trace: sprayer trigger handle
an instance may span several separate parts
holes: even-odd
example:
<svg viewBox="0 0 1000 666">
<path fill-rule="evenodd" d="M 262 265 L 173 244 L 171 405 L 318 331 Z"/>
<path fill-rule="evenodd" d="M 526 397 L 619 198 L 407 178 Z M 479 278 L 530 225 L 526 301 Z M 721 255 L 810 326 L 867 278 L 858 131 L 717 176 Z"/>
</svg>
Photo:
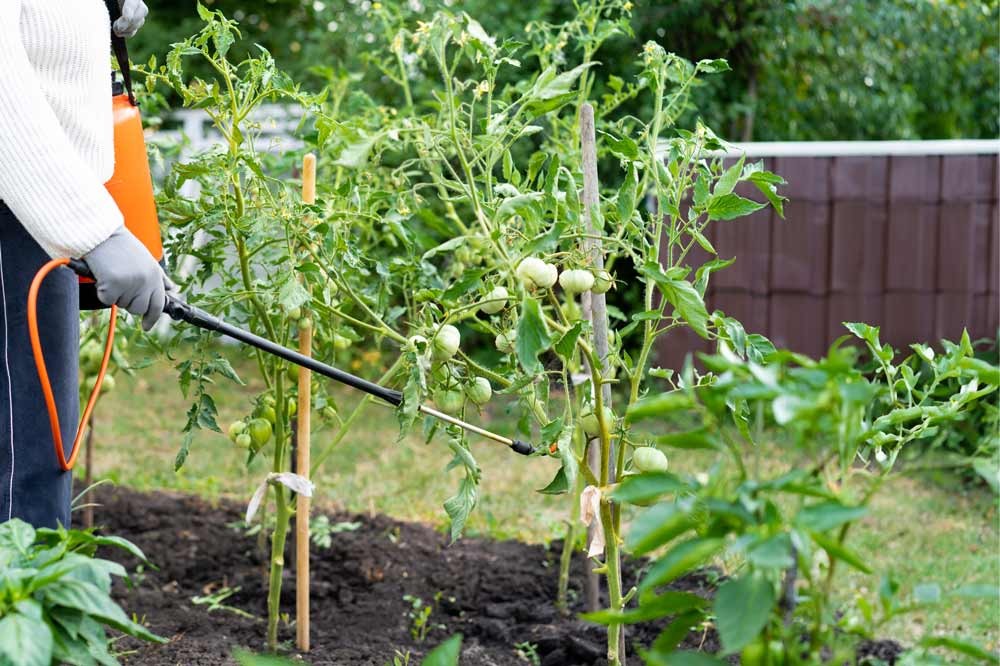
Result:
<svg viewBox="0 0 1000 666">
<path fill-rule="evenodd" d="M 78 275 L 85 278 L 96 279 L 86 262 L 82 259 L 70 258 L 67 265 Z"/>
</svg>

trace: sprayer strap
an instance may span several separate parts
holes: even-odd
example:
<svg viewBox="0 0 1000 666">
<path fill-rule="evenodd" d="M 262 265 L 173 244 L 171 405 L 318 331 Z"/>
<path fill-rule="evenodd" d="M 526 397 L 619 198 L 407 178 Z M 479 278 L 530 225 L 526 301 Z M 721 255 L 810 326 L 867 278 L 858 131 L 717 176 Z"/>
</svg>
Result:
<svg viewBox="0 0 1000 666">
<path fill-rule="evenodd" d="M 113 27 L 116 20 L 121 17 L 121 8 L 119 4 L 119 0 L 104 0 L 109 13 L 111 26 L 110 32 L 112 48 L 117 61 L 130 102 L 133 106 L 137 105 L 133 90 L 129 58 L 127 46 L 125 38 L 120 37 L 115 34 Z"/>
</svg>

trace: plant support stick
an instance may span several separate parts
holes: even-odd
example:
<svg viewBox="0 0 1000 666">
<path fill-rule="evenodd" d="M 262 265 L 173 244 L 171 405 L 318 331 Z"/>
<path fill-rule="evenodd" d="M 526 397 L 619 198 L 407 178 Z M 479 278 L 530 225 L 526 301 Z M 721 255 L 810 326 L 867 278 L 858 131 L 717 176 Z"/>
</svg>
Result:
<svg viewBox="0 0 1000 666">
<path fill-rule="evenodd" d="M 597 166 L 594 108 L 589 104 L 582 104 L 580 111 L 580 130 L 584 186 L 583 209 L 588 238 L 583 241 L 590 254 L 592 271 L 599 272 L 604 269 L 604 258 L 595 216 L 599 216 L 599 186 Z M 619 512 L 602 497 L 601 513 L 606 545 L 605 554 L 605 566 L 610 608 L 614 611 L 622 610 L 622 590 L 617 525 Z M 589 300 L 590 319 L 593 331 L 594 354 L 601 367 L 592 369 L 592 376 L 603 379 L 609 374 L 609 327 L 605 295 L 589 292 L 585 296 L 585 302 Z M 594 411 L 600 423 L 601 436 L 594 449 L 600 449 L 600 461 L 599 478 L 604 486 L 615 482 L 613 465 L 614 453 L 604 416 L 604 408 L 611 408 L 611 386 L 602 381 L 600 386 L 594 385 Z M 610 624 L 608 631 L 608 661 L 611 666 L 623 666 L 625 662 L 624 639 L 621 624 Z"/>
<path fill-rule="evenodd" d="M 296 645 L 301 652 L 308 652 L 310 648 L 310 564 L 309 554 L 310 536 L 309 531 L 310 509 L 310 497 L 298 493 L 296 501 Z M 308 479 L 310 474 L 311 371 L 301 365 L 298 369 L 297 447 L 296 473 Z M 310 153 L 306 155 L 303 162 L 302 183 L 302 195 L 304 203 L 311 205 L 315 203 L 316 176 L 316 156 Z M 299 353 L 311 357 L 312 337 L 312 327 L 304 328 L 299 328 Z"/>
</svg>

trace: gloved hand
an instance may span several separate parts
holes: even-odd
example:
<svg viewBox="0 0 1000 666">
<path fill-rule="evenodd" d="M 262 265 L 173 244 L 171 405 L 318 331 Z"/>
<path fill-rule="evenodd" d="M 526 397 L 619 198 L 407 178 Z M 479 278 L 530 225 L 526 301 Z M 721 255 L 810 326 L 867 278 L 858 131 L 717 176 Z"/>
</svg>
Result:
<svg viewBox="0 0 1000 666">
<path fill-rule="evenodd" d="M 117 305 L 136 315 L 141 315 L 143 328 L 148 331 L 155 325 L 165 307 L 167 292 L 176 288 L 147 249 L 132 233 L 123 226 L 83 257 L 96 280 L 98 299 L 106 305 Z"/>
<path fill-rule="evenodd" d="M 148 12 L 148 8 L 143 0 L 121 0 L 122 13 L 121 17 L 116 20 L 113 25 L 114 32 L 118 37 L 129 38 L 134 36 L 144 23 Z"/>
</svg>

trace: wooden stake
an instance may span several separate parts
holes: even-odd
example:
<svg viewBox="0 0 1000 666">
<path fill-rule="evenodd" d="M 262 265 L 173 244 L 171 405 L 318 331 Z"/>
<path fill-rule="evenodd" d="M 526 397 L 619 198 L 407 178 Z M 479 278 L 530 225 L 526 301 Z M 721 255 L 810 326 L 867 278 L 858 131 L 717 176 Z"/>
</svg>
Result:
<svg viewBox="0 0 1000 666">
<path fill-rule="evenodd" d="M 309 526 L 311 502 L 309 497 L 299 494 L 296 500 L 296 642 L 298 650 L 305 652 L 310 651 L 310 566 L 309 553 L 310 537 Z M 311 383 L 311 371 L 302 367 L 298 367 L 298 397 L 296 442 L 297 447 L 296 472 L 308 480 L 310 471 Z M 315 204 L 316 178 L 316 156 L 310 153 L 304 157 L 302 176 L 302 197 L 306 204 Z M 311 357 L 312 339 L 312 329 L 299 331 L 299 353 Z"/>
<path fill-rule="evenodd" d="M 592 270 L 596 273 L 604 270 L 604 257 L 602 244 L 599 238 L 601 230 L 596 228 L 593 213 L 599 210 L 599 183 L 597 167 L 594 108 L 589 104 L 582 104 L 580 112 L 580 128 L 584 187 L 582 200 L 584 221 L 590 239 L 584 239 L 584 247 L 589 250 Z M 609 372 L 609 324 L 605 295 L 586 291 L 582 298 L 582 309 L 592 324 L 594 350 L 601 363 L 601 376 L 606 377 Z M 588 463 L 599 478 L 600 471 L 600 440 L 591 440 L 588 450 Z M 611 385 L 605 382 L 600 388 L 603 405 L 611 409 Z M 587 579 L 588 606 L 596 601 L 590 595 L 596 595 L 598 587 L 595 574 L 591 573 L 596 580 Z M 615 483 L 615 452 L 612 444 L 608 483 Z M 624 629 L 620 632 L 619 655 L 624 665 Z"/>
</svg>

